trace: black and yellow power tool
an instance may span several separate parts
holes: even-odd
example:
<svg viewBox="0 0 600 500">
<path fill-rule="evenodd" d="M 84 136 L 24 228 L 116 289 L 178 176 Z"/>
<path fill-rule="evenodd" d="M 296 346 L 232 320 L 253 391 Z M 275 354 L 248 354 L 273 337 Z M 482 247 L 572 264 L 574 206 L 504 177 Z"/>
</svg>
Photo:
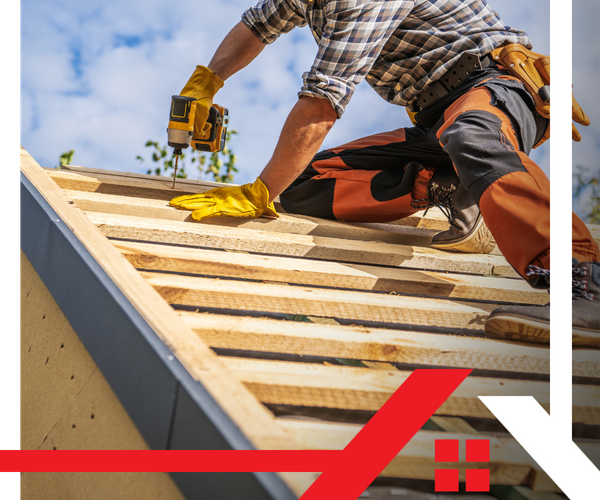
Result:
<svg viewBox="0 0 600 500">
<path fill-rule="evenodd" d="M 211 107 L 207 121 L 211 126 L 203 136 L 194 135 L 194 124 L 197 102 L 196 98 L 174 95 L 172 99 L 167 132 L 168 136 L 168 146 L 174 148 L 173 152 L 176 157 L 173 178 L 173 188 L 175 187 L 175 183 L 179 157 L 185 149 L 191 146 L 198 151 L 213 152 L 222 151 L 225 147 L 229 117 L 228 109 L 215 104 Z"/>
</svg>

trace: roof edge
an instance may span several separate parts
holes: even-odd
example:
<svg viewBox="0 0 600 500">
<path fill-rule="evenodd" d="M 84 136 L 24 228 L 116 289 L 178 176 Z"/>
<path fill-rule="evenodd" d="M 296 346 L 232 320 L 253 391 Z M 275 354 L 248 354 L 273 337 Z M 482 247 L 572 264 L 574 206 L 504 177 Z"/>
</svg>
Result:
<svg viewBox="0 0 600 500">
<path fill-rule="evenodd" d="M 75 330 L 150 447 L 154 449 L 165 449 L 176 425 L 183 426 L 176 431 L 185 433 L 185 427 L 191 424 L 184 419 L 175 424 L 176 408 L 183 399 L 181 394 L 176 399 L 179 383 L 198 411 L 204 416 L 203 443 L 191 443 L 190 449 L 214 449 L 255 449 L 252 444 L 201 383 L 195 380 L 113 281 L 25 174 L 21 172 L 21 248 Z M 246 473 L 255 480 L 244 480 L 243 498 L 292 500 L 298 498 L 276 473 Z M 174 479 L 187 496 L 200 489 L 205 490 L 212 477 L 222 492 L 223 488 L 236 487 L 233 481 L 218 481 L 219 474 L 194 473 L 195 478 L 190 482 L 191 476 L 175 474 Z M 231 492 L 232 498 L 240 492 Z"/>
</svg>

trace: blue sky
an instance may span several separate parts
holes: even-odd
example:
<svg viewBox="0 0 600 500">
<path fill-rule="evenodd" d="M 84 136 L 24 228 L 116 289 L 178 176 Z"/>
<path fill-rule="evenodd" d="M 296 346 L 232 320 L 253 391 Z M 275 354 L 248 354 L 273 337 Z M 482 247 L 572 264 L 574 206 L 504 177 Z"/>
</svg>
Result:
<svg viewBox="0 0 600 500">
<path fill-rule="evenodd" d="M 148 139 L 166 143 L 166 127 L 170 96 L 179 92 L 197 64 L 207 64 L 223 37 L 238 21 L 251 0 L 192 1 L 128 0 L 123 1 L 23 0 L 22 5 L 22 143 L 43 166 L 55 166 L 62 151 L 75 148 L 74 164 L 90 167 L 143 173 L 150 166 L 140 164 L 135 157 L 146 152 L 144 145 Z M 269 47 L 246 69 L 229 79 L 215 100 L 230 109 L 231 127 L 240 131 L 230 145 L 237 155 L 239 172 L 235 182 L 249 182 L 258 175 L 270 157 L 287 114 L 296 101 L 302 73 L 310 68 L 316 51 L 316 44 L 307 28 L 293 30 Z M 358 88 L 344 115 L 327 137 L 324 147 L 332 147 L 365 135 L 410 125 L 403 109 L 386 103 L 364 82 Z M 600 120 L 597 95 L 598 65 L 586 66 L 578 56 L 575 60 L 576 94 L 594 121 L 593 127 L 582 132 L 585 141 L 574 146 L 575 161 L 596 168 L 600 149 Z M 506 23 L 526 30 L 534 41 L 536 52 L 549 53 L 548 1 L 489 0 Z M 590 9 L 598 10 L 594 0 L 578 0 L 574 16 L 596 34 L 596 15 L 590 15 Z M 533 159 L 548 173 L 549 169 L 549 147 L 545 145 L 533 152 Z M 574 29 L 574 46 L 579 47 L 582 30 Z M 594 47 L 597 43 L 588 45 L 587 53 L 597 59 Z"/>
</svg>

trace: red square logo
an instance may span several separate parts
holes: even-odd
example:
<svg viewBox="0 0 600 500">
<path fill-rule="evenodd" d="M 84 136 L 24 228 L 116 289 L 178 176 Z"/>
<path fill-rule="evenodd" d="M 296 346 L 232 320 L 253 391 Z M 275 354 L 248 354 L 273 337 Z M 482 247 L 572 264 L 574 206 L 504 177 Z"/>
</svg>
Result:
<svg viewBox="0 0 600 500">
<path fill-rule="evenodd" d="M 490 449 L 489 440 L 485 439 L 466 439 L 466 462 L 489 462 L 490 458 Z"/>
<path fill-rule="evenodd" d="M 456 439 L 435 439 L 435 462 L 458 462 L 459 458 L 459 441 Z M 453 490 L 447 490 L 450 491 L 455 491 Z"/>
<path fill-rule="evenodd" d="M 466 492 L 488 492 L 490 488 L 490 473 L 489 469 L 466 469 Z M 436 488 L 437 486 L 437 474 L 436 476 Z"/>
<path fill-rule="evenodd" d="M 458 469 L 435 469 L 435 492 L 459 492 L 459 473 Z"/>
</svg>

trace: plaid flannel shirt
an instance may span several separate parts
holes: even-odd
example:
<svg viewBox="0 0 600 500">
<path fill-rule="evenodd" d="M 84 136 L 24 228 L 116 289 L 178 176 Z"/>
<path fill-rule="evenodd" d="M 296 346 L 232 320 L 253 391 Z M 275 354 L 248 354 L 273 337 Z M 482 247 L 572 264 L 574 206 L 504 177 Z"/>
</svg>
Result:
<svg viewBox="0 0 600 500">
<path fill-rule="evenodd" d="M 506 41 L 531 47 L 531 41 L 525 32 L 506 26 L 495 11 L 490 8 L 484 0 L 262 0 L 256 6 L 248 8 L 242 15 L 242 20 L 262 42 L 268 44 L 295 27 L 309 26 L 319 46 L 317 55 L 310 71 L 303 74 L 303 85 L 299 95 L 328 98 L 340 118 L 358 83 L 365 78 L 374 90 L 389 103 L 406 106 L 426 87 L 443 76 L 464 52 L 484 56 Z"/>
</svg>

